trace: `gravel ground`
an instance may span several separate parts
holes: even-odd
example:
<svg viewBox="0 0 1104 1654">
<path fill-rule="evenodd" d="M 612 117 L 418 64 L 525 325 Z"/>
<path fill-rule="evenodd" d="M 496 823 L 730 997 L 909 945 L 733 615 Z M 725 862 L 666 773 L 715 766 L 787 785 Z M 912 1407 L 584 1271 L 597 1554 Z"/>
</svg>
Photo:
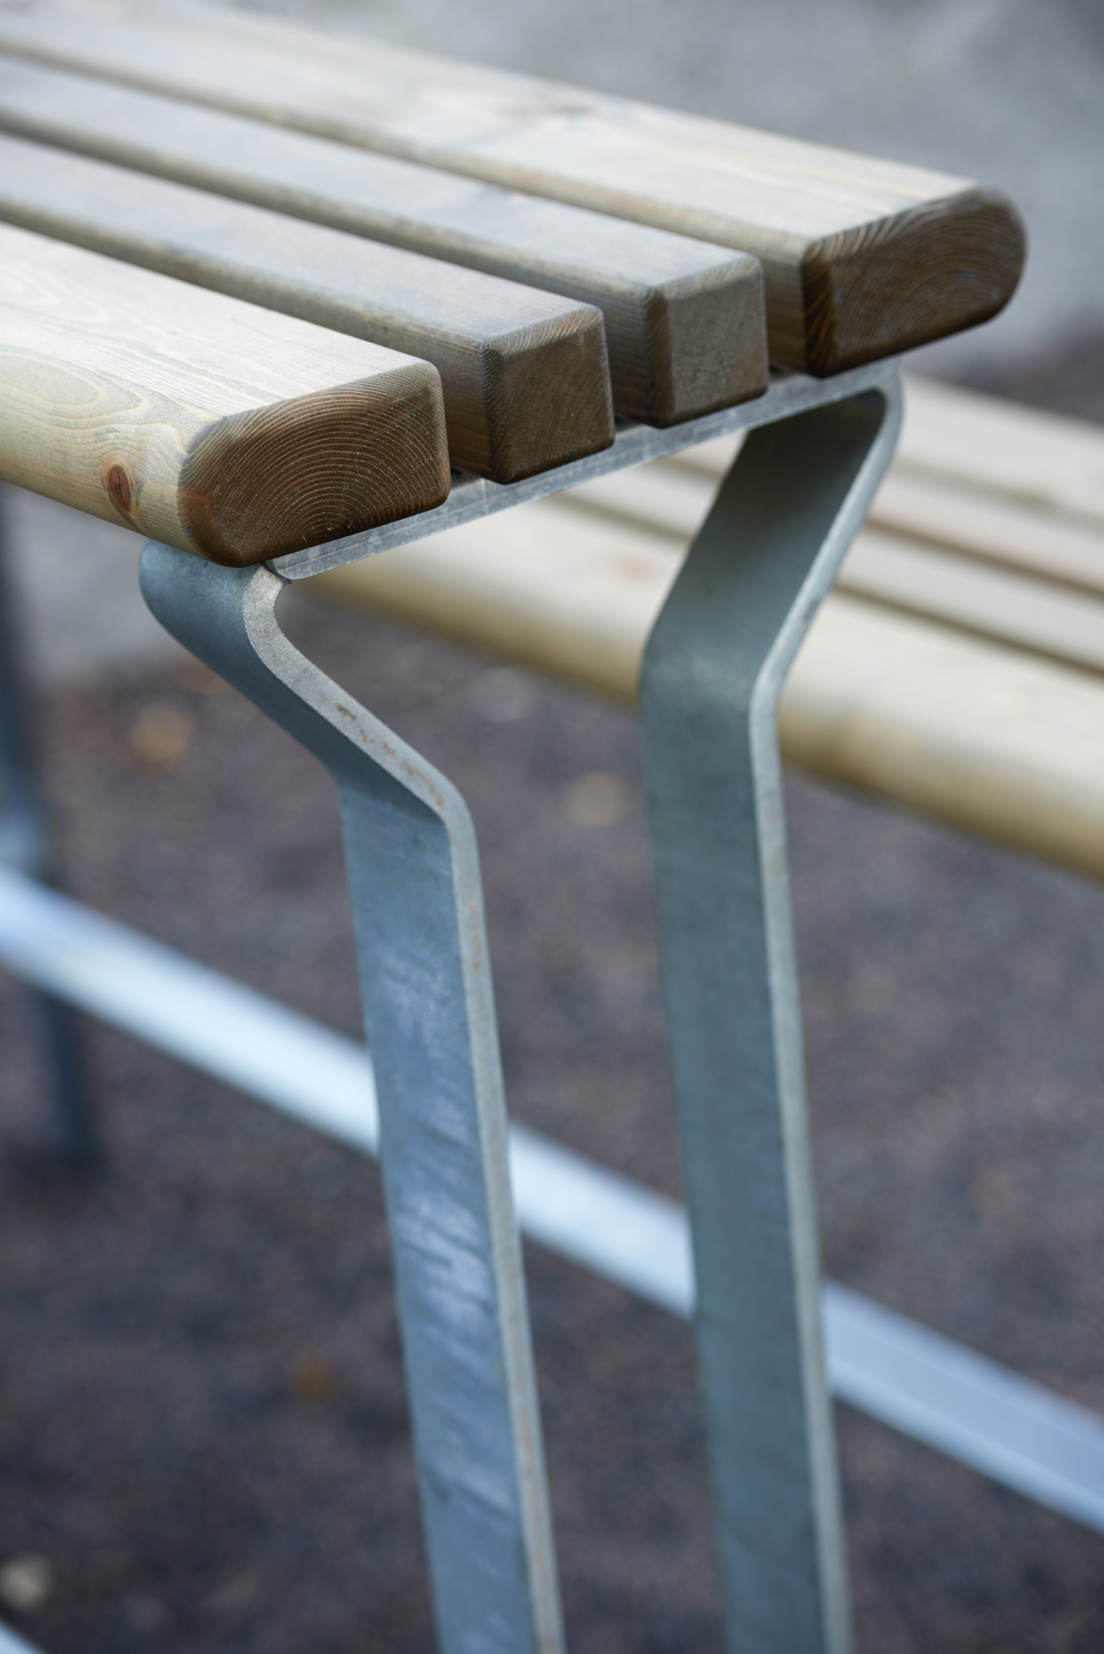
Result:
<svg viewBox="0 0 1104 1654">
<path fill-rule="evenodd" d="M 378 1176 L 373 1166 L 113 1032 L 88 1025 L 85 1050 L 107 1155 L 96 1175 L 65 1174 L 45 1152 L 44 1077 L 24 991 L 0 983 L 3 1096 L 0 1108 L 0 1613 L 51 1654 L 423 1652 L 432 1646 Z M 1102 1410 L 1104 1291 L 1091 1260 L 1102 1249 L 1104 893 L 1095 886 L 852 797 L 795 779 L 789 787 L 794 880 L 825 1260 L 830 1274 Z M 436 643 L 299 601 L 287 623 L 304 648 L 455 778 L 473 806 L 483 851 L 509 1096 L 516 1115 L 659 1188 L 678 1193 L 634 722 Z M 326 776 L 247 704 L 185 657 L 51 688 L 40 699 L 41 742 L 69 883 L 82 898 L 350 1032 L 358 1022 L 336 817 Z M 701 1432 L 687 1328 L 533 1248 L 527 1261 L 569 1630 L 574 1654 L 710 1654 L 721 1649 Z M 1104 1641 L 1104 1541 L 841 1408 L 839 1420 L 863 1654 L 1096 1654 Z"/>
</svg>

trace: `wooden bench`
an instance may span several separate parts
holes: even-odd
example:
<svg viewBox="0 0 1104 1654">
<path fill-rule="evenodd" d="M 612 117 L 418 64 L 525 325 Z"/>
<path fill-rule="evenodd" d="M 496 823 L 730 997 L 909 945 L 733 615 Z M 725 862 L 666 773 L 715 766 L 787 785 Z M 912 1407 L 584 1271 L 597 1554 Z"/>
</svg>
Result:
<svg viewBox="0 0 1104 1654">
<path fill-rule="evenodd" d="M 142 557 L 142 592 L 164 626 L 306 745 L 332 770 L 342 811 L 430 1565 L 443 1646 L 557 1651 L 562 1639 L 474 834 L 451 785 L 290 646 L 274 617 L 283 582 L 338 569 L 445 528 L 476 522 L 494 558 L 496 514 L 585 481 L 589 492 L 530 512 L 586 546 L 596 516 L 628 530 L 644 602 L 614 601 L 620 665 L 603 687 L 640 700 L 693 1264 L 678 1214 L 661 1212 L 673 1306 L 696 1306 L 731 1648 L 752 1654 L 843 1654 L 849 1643 L 845 1564 L 819 1325 L 820 1298 L 776 756 L 776 706 L 788 665 L 888 465 L 897 429 L 894 354 L 985 320 L 1009 300 L 1023 263 L 1023 228 L 1006 198 L 971 182 L 493 71 L 183 4 L 19 2 L 0 6 L 0 214 L 33 280 L 10 304 L 11 348 L 34 351 L 0 428 L 0 475 L 154 534 Z M 419 598 L 381 598 L 388 562 L 370 571 L 377 600 L 419 615 L 460 633 L 459 612 L 505 615 L 500 593 L 526 585 L 523 560 L 493 568 L 464 543 L 394 553 L 393 566 L 424 574 Z M 545 1145 L 524 1199 L 556 1233 L 563 1153 Z M 67 986 L 24 932 L 10 950 L 33 979 L 76 997 L 105 989 Z M 673 585 L 679 546 L 726 467 L 738 432 L 746 439 Z M 156 1023 L 158 985 L 181 979 L 155 965 L 132 988 Z M 572 1227 L 577 1257 L 608 1222 L 583 1202 Z M 550 567 L 557 604 L 584 590 L 575 562 Z M 652 1201 L 574 1172 L 621 1212 Z M 366 1097 L 341 1128 L 364 1146 L 376 1142 Z M 212 1045 L 258 1013 L 239 994 Z M 307 1040 L 301 1033 L 262 1036 L 267 1053 Z M 82 282 L 87 302 L 58 306 L 55 294 Z M 89 391 L 74 416 L 64 372 Z M 251 349 L 227 365 L 226 328 Z M 22 398 L 26 383 L 44 386 L 43 413 Z M 896 554 L 896 591 L 918 578 Z M 858 1324 L 837 1293 L 834 1326 Z M 446 500 L 444 427 L 453 471 Z M 467 568 L 449 587 L 450 555 Z"/>
</svg>

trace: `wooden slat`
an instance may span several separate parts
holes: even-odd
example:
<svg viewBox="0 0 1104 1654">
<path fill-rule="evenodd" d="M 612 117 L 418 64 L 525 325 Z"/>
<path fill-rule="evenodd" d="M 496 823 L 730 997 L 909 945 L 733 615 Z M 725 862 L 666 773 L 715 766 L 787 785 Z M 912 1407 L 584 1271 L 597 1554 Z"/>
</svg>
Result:
<svg viewBox="0 0 1104 1654">
<path fill-rule="evenodd" d="M 837 577 L 841 590 L 1093 671 L 1104 671 L 1104 523 L 1097 530 L 976 490 L 964 497 L 960 486 L 910 469 L 911 443 L 907 418 L 898 457 L 872 506 L 868 521 Z M 706 455 L 698 448 L 632 472 L 613 473 L 574 490 L 562 502 L 612 521 L 667 536 L 671 550 L 679 554 L 704 520 L 716 487 L 738 449 L 739 440 L 728 438 L 710 445 Z M 1104 432 L 1098 438 L 1100 457 L 1104 462 Z"/>
<path fill-rule="evenodd" d="M 604 313 L 615 404 L 620 415 L 664 426 L 757 396 L 767 387 L 767 365 L 761 270 L 756 259 L 639 225 L 482 184 L 422 166 L 211 110 L 8 59 L 0 62 L 0 128 L 151 173 L 595 305 Z"/>
<path fill-rule="evenodd" d="M 962 482 L 959 478 L 936 474 L 914 464 L 912 444 L 880 491 L 871 518 L 881 527 L 979 558 L 986 562 L 1038 575 L 1090 594 L 1104 597 L 1104 522 L 1064 513 L 1044 505 Z M 1098 440 L 1099 462 L 1104 469 L 1104 431 Z"/>
<path fill-rule="evenodd" d="M 1104 682 L 1020 651 L 834 594 L 828 601 L 797 658 L 780 708 L 780 737 L 785 758 L 819 775 L 851 785 L 992 841 L 1095 877 L 1104 879 Z"/>
<path fill-rule="evenodd" d="M 825 778 L 844 782 L 984 837 L 1104 879 L 1104 680 L 1015 649 L 833 592 L 796 659 L 780 705 L 780 735 L 785 759 Z M 634 707 L 643 645 L 680 563 L 669 540 L 585 511 L 576 525 L 565 522 L 569 508 L 553 499 L 319 576 L 304 584 L 308 592 L 421 627 Z"/>
<path fill-rule="evenodd" d="M 8 226 L 0 226 L 0 477 L 217 562 L 240 567 L 433 507 L 447 497 L 449 478 L 440 385 L 435 368 L 421 361 Z"/>
<path fill-rule="evenodd" d="M 894 463 L 872 505 L 869 520 L 872 526 L 1048 581 L 1093 596 L 1104 596 L 1104 428 L 921 377 L 905 378 L 906 415 Z M 644 515 L 653 521 L 669 519 L 675 533 L 692 534 L 715 487 L 736 453 L 740 439 L 725 438 L 679 452 L 669 463 L 670 475 L 650 484 Z M 686 502 L 671 516 L 674 500 L 669 483 L 677 473 Z"/>
<path fill-rule="evenodd" d="M 566 681 L 635 709 L 641 656 L 646 639 L 680 563 L 680 545 L 660 535 L 650 535 L 634 522 L 621 522 L 572 507 L 563 496 L 554 496 L 442 532 L 430 538 L 297 583 L 295 587 L 358 606 Z"/>
<path fill-rule="evenodd" d="M 525 661 L 628 704 L 635 702 L 635 677 L 645 637 L 688 543 L 710 506 L 713 480 L 686 474 L 675 459 L 597 479 L 564 495 L 525 506 L 503 518 L 488 518 L 354 568 L 348 589 L 375 593 L 397 618 L 417 620 L 467 643 L 508 652 L 512 639 Z M 1104 599 L 1050 579 L 1042 566 L 1030 575 L 871 525 L 863 530 L 840 570 L 838 588 L 855 597 L 1104 676 Z M 1104 559 L 1104 534 L 1096 548 Z"/>
<path fill-rule="evenodd" d="M 922 419 L 918 438 L 908 414 L 896 461 L 872 506 L 868 522 L 838 576 L 841 590 L 1092 671 L 1104 671 L 1104 526 L 1021 501 L 980 485 L 973 488 L 916 464 L 915 455 L 931 458 L 931 445 Z M 601 477 L 563 497 L 562 504 L 585 512 L 600 533 L 602 520 L 625 532 L 665 536 L 669 553 L 678 555 L 705 518 L 716 487 L 739 447 L 739 438 L 725 438 L 638 470 Z M 1084 458 L 1092 454 L 1104 471 L 1104 434 L 1070 421 L 1055 421 L 1063 430 L 1072 425 Z M 967 393 L 936 387 L 942 407 L 954 410 L 960 397 L 977 413 L 983 453 L 987 452 L 984 419 Z M 1024 411 L 1031 431 L 1045 444 L 1052 416 Z M 954 455 L 960 471 L 969 465 L 971 435 L 962 432 Z M 913 379 L 908 385 L 907 408 L 924 403 L 929 386 Z"/>
<path fill-rule="evenodd" d="M 1076 666 L 1104 673 L 1104 594 L 1093 595 L 1038 576 L 1010 570 L 942 547 L 868 527 L 851 550 L 839 575 L 839 588 L 906 612 L 921 615 Z M 1104 562 L 1104 539 L 1098 549 Z"/>
<path fill-rule="evenodd" d="M 601 312 L 595 308 L 310 224 L 19 139 L 0 136 L 0 219 L 431 361 L 441 374 L 452 464 L 506 483 L 601 449 L 614 440 Z"/>
<path fill-rule="evenodd" d="M 1022 266 L 1025 239 L 1016 209 L 1002 194 L 965 180 L 497 70 L 453 62 L 380 43 L 317 36 L 290 25 L 223 8 L 198 11 L 184 3 L 121 3 L 111 9 L 21 0 L 18 9 L 0 14 L 0 49 L 154 89 L 476 178 L 754 253 L 764 264 L 772 358 L 781 363 L 823 375 L 938 338 L 989 318 L 1009 300 Z"/>
<path fill-rule="evenodd" d="M 955 547 L 954 511 L 976 450 L 974 502 L 1015 516 L 1020 507 L 997 489 L 994 434 L 1011 428 L 1035 457 L 1037 482 L 1046 480 L 1039 459 L 1058 429 L 1075 438 L 1083 479 L 1104 456 L 1104 431 L 994 403 L 994 425 L 986 423 L 987 399 L 912 381 L 900 449 L 883 496 L 904 478 L 908 487 L 891 501 L 897 530 L 864 529 L 796 662 L 781 703 L 780 734 L 787 759 L 967 830 L 1104 878 L 1104 602 L 1088 581 L 1078 590 L 1068 581 L 1067 545 L 1056 560 L 1047 530 L 1071 525 L 1063 509 L 1021 508 L 1026 523 L 1014 559 L 1001 557 L 996 532 L 1006 517 L 965 517 L 965 546 Z M 738 440 L 727 438 L 633 471 L 602 477 L 572 491 L 315 578 L 306 589 L 423 627 L 633 707 L 644 642 Z M 937 404 L 955 433 L 952 479 L 932 468 L 937 449 L 930 419 Z M 1092 534 L 1081 515 L 1079 554 L 1104 563 L 1104 522 Z M 902 516 L 910 499 L 920 507 L 912 537 Z M 975 548 L 981 528 L 988 537 L 984 557 Z"/>
<path fill-rule="evenodd" d="M 1085 531 L 1096 541 L 1104 528 L 1104 427 L 914 374 L 905 374 L 905 419 L 886 489 L 904 484 L 951 501 L 943 522 L 957 522 L 959 510 L 970 502 L 982 512 L 1001 508 L 1014 513 L 1021 527 L 1017 540 L 1028 535 L 1035 551 L 1024 551 L 1025 558 L 1043 557 L 1053 531 Z M 677 466 L 717 479 L 727 469 L 739 439 L 725 438 L 679 451 Z M 991 518 L 986 538 L 1002 534 L 1010 517 Z M 968 533 L 980 535 L 980 520 L 970 515 Z"/>
<path fill-rule="evenodd" d="M 972 489 L 981 490 L 1062 519 L 1081 519 L 1096 527 L 1104 526 L 1104 431 L 1085 422 L 923 379 L 909 381 L 908 433 L 908 470 L 930 475 L 934 480 L 953 479 Z"/>
</svg>

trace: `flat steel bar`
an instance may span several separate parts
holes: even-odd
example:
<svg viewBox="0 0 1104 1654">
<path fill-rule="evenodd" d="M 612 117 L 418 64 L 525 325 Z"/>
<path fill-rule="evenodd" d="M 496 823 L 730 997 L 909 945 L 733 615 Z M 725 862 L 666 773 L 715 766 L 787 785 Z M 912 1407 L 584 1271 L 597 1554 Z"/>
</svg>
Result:
<svg viewBox="0 0 1104 1654">
<path fill-rule="evenodd" d="M 899 423 L 899 396 L 887 385 L 754 431 L 744 444 L 678 575 L 645 648 L 640 691 L 641 734 L 654 854 L 662 965 L 675 1101 L 698 1284 L 696 1325 L 731 1654 L 842 1654 L 851 1644 L 842 1515 L 820 1336 L 820 1280 L 783 817 L 776 711 L 785 675 L 890 462 Z"/>
<path fill-rule="evenodd" d="M 0 961 L 7 969 L 81 1009 L 361 1152 L 374 1156 L 379 1146 L 373 1063 L 364 1046 L 16 872 L 0 869 Z M 1104 1534 L 1104 1417 L 848 1289 L 826 1282 L 822 1297 L 829 1390 L 838 1399 L 1071 1519 Z M 510 1165 L 519 1226 L 530 1239 L 671 1313 L 687 1318 L 693 1314 L 695 1290 L 688 1218 L 678 1203 L 516 1124 L 510 1132 Z"/>
<path fill-rule="evenodd" d="M 284 583 L 266 568 L 235 571 L 150 541 L 139 565 L 143 596 L 165 628 L 317 756 L 334 777 L 340 804 L 366 1026 L 375 1057 L 382 1166 L 421 1496 L 440 1646 L 446 1654 L 554 1654 L 563 1647 L 558 1592 L 520 1249 L 510 1193 L 504 1099 L 474 831 L 464 803 L 451 784 L 294 649 L 276 623 L 275 604 Z"/>
<path fill-rule="evenodd" d="M 491 515 L 513 506 L 553 494 L 616 471 L 640 465 L 713 439 L 785 420 L 810 409 L 833 404 L 867 390 L 895 382 L 896 361 L 883 361 L 821 381 L 797 373 L 775 373 L 767 394 L 753 401 L 663 429 L 640 424 L 618 423 L 614 444 L 602 452 L 512 484 L 500 484 L 467 474 L 455 473 L 449 499 L 441 506 L 392 524 L 274 559 L 271 565 L 285 580 L 302 579 Z"/>
</svg>

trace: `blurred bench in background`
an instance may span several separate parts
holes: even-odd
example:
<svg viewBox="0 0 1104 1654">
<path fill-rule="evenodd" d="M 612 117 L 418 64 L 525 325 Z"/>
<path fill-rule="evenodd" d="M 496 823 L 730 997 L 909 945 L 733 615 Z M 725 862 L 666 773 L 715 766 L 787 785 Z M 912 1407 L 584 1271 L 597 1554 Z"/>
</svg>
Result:
<svg viewBox="0 0 1104 1654">
<path fill-rule="evenodd" d="M 862 531 L 792 670 L 781 703 L 781 750 L 793 763 L 984 837 L 1096 877 L 1104 877 L 1104 432 L 1089 425 L 913 377 L 906 381 L 905 420 L 897 455 Z M 474 646 L 630 706 L 635 704 L 643 647 L 682 558 L 740 441 L 728 437 L 315 578 L 308 589 Z"/>
</svg>

